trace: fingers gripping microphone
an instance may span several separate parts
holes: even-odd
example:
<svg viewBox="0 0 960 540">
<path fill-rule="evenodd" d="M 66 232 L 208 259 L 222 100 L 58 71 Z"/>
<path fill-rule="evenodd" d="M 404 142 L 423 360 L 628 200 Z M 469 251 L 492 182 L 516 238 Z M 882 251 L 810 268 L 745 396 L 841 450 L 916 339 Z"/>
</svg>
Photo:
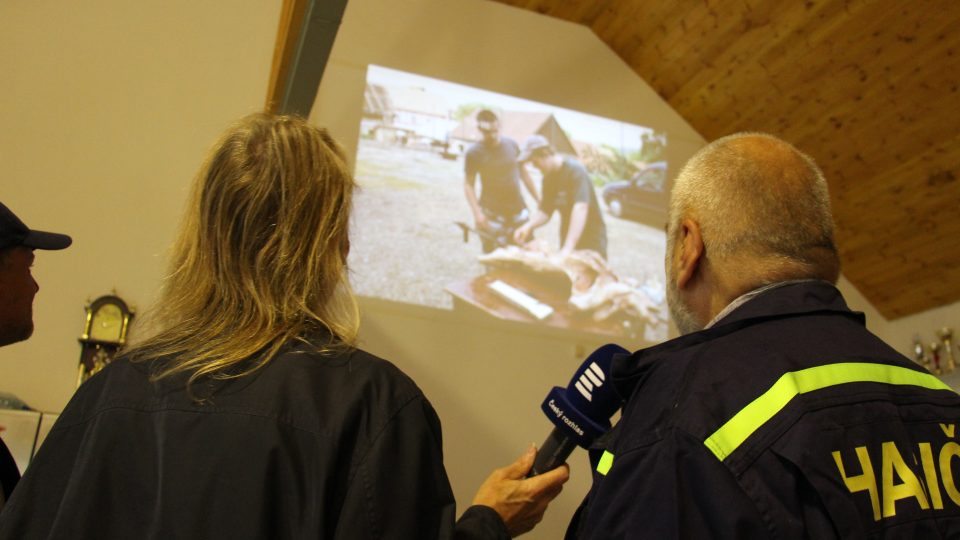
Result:
<svg viewBox="0 0 960 540">
<path fill-rule="evenodd" d="M 614 355 L 630 353 L 626 349 L 614 344 L 607 344 L 593 352 L 576 371 L 567 388 L 553 387 L 540 407 L 555 427 L 537 453 L 530 476 L 539 475 L 563 464 L 576 446 L 586 448 L 600 435 L 610 429 L 610 418 L 622 405 L 621 399 L 613 388 L 608 376 Z"/>
</svg>

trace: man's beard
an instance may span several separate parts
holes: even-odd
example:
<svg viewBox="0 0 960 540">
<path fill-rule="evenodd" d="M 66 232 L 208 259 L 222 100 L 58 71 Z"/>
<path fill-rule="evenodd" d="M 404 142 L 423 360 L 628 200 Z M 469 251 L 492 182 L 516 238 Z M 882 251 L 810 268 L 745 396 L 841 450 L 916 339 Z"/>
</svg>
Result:
<svg viewBox="0 0 960 540">
<path fill-rule="evenodd" d="M 672 279 L 668 284 L 667 295 L 667 301 L 671 317 L 681 335 L 685 335 L 691 333 L 702 330 L 702 325 L 698 322 L 690 309 L 679 299 L 675 283 Z"/>
<path fill-rule="evenodd" d="M 25 321 L 20 321 L 17 323 L 11 323 L 0 329 L 0 346 L 4 346 L 18 342 L 27 340 L 32 334 L 34 330 L 34 325 L 31 317 Z"/>
</svg>

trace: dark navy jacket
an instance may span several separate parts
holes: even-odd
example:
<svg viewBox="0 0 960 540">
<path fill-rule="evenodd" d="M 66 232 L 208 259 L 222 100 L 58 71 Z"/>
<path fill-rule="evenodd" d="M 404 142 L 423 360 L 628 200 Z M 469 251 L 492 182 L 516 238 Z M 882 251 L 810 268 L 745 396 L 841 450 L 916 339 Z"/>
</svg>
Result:
<svg viewBox="0 0 960 540">
<path fill-rule="evenodd" d="M 10 498 L 13 490 L 20 478 L 20 474 L 19 469 L 14 459 L 5 444 L 0 439 L 0 488 L 3 492 L 3 503 Z M 4 504 L 0 504 L 1 509 Z"/>
<path fill-rule="evenodd" d="M 616 359 L 612 370 L 615 386 L 626 400 L 619 423 L 591 450 L 595 482 L 568 530 L 568 539 L 672 538 L 959 538 L 960 526 L 960 397 L 945 385 L 865 330 L 862 314 L 851 312 L 834 286 L 824 282 L 803 282 L 772 289 L 741 305 L 713 327 Z"/>
<path fill-rule="evenodd" d="M 455 503 L 442 460 L 440 420 L 416 384 L 392 364 L 359 350 L 338 356 L 325 356 L 298 342 L 253 375 L 209 385 L 196 383 L 194 393 L 209 399 L 200 404 L 184 391 L 183 379 L 174 377 L 151 382 L 148 364 L 118 359 L 82 385 L 64 410 L 0 516 L 0 539 L 36 539 L 365 539 L 510 538 L 500 517 L 490 507 L 470 507 L 455 528 Z"/>
</svg>

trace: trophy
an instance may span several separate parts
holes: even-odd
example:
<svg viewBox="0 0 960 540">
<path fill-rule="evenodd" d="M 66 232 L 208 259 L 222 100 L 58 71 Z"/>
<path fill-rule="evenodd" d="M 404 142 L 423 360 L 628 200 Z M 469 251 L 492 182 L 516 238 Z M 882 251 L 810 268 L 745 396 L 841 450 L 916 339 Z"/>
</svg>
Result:
<svg viewBox="0 0 960 540">
<path fill-rule="evenodd" d="M 933 374 L 937 375 L 941 375 L 942 373 L 940 357 L 940 350 L 941 344 L 935 341 L 930 344 L 932 370 Z"/>
<path fill-rule="evenodd" d="M 946 353 L 946 371 L 949 372 L 953 371 L 956 367 L 956 362 L 953 349 L 952 336 L 952 328 L 944 327 L 936 332 L 937 337 L 941 340 Z"/>
<path fill-rule="evenodd" d="M 933 371 L 930 364 L 930 359 L 927 353 L 919 335 L 914 335 L 914 355 L 916 363 L 924 367 L 929 371 Z"/>
</svg>

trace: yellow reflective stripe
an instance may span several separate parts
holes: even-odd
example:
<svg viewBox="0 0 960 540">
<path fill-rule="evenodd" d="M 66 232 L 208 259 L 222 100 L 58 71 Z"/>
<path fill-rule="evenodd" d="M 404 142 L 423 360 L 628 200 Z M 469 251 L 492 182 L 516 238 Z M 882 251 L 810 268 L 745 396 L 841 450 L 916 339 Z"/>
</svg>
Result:
<svg viewBox="0 0 960 540">
<path fill-rule="evenodd" d="M 611 468 L 613 463 L 614 455 L 608 451 L 604 451 L 599 461 L 596 469 L 598 473 L 605 476 Z"/>
<path fill-rule="evenodd" d="M 873 363 L 840 363 L 810 368 L 783 374 L 770 389 L 741 410 L 703 442 L 718 459 L 723 460 L 739 447 L 748 437 L 779 412 L 797 395 L 836 385 L 859 382 L 872 382 L 899 385 L 917 386 L 937 390 L 952 390 L 949 386 L 935 376 L 906 368 Z"/>
</svg>

